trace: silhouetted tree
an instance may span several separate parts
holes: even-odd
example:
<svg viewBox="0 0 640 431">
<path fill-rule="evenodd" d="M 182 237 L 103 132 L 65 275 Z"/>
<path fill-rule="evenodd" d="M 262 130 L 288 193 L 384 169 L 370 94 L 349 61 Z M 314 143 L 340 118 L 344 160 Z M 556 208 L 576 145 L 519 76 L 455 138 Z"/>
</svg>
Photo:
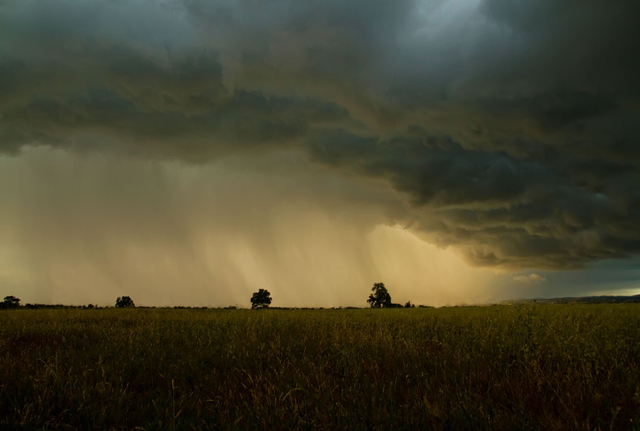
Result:
<svg viewBox="0 0 640 431">
<path fill-rule="evenodd" d="M 372 290 L 373 293 L 370 295 L 367 301 L 370 304 L 371 308 L 388 308 L 392 306 L 391 297 L 383 283 L 374 283 Z"/>
<path fill-rule="evenodd" d="M 20 306 L 20 299 L 14 296 L 6 296 L 3 301 L 0 305 L 0 309 L 12 309 L 19 308 Z"/>
<path fill-rule="evenodd" d="M 270 292 L 264 289 L 259 289 L 259 291 L 254 293 L 251 299 L 252 309 L 259 309 L 268 308 L 272 301 L 271 297 Z"/>
<path fill-rule="evenodd" d="M 413 308 L 416 306 L 409 301 L 405 303 L 404 307 L 407 308 Z"/>
<path fill-rule="evenodd" d="M 118 308 L 124 308 L 135 307 L 135 305 L 131 297 L 127 296 L 122 296 L 124 297 L 118 297 L 116 301 L 115 307 Z"/>
</svg>

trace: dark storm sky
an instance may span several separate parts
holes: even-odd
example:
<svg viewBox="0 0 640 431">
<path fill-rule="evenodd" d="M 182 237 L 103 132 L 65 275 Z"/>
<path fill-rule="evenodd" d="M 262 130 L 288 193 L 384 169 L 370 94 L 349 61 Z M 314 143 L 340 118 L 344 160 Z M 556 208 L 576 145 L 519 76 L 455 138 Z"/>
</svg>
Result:
<svg viewBox="0 0 640 431">
<path fill-rule="evenodd" d="M 14 279 L 38 273 L 37 282 L 60 288 L 51 272 L 62 264 L 51 257 L 60 246 L 69 261 L 84 261 L 103 285 L 125 286 L 130 265 L 113 257 L 134 243 L 140 259 L 157 260 L 158 246 L 179 280 L 195 260 L 200 265 L 212 256 L 185 240 L 213 230 L 249 238 L 250 260 L 282 270 L 291 266 L 290 247 L 280 260 L 270 262 L 272 245 L 295 243 L 287 225 L 306 220 L 300 229 L 308 234 L 314 214 L 346 214 L 322 229 L 353 232 L 354 238 L 364 237 L 378 226 L 403 227 L 423 241 L 459 255 L 467 265 L 528 276 L 534 271 L 586 270 L 604 277 L 603 291 L 612 272 L 593 270 L 618 260 L 634 270 L 633 257 L 640 253 L 640 34 L 638 1 L 477 0 L 141 1 L 1 1 L 0 6 L 0 145 L 6 206 L 0 213 L 6 267 L 21 267 Z M 213 273 L 218 284 L 243 282 L 248 291 L 261 282 L 252 281 L 244 259 L 244 269 L 223 278 L 214 268 L 197 276 L 199 284 Z M 222 212 L 206 217 L 223 203 L 232 214 L 257 213 L 243 220 L 225 221 Z M 306 256 L 299 265 L 308 269 L 295 280 L 319 277 L 311 262 L 319 259 Z M 374 263 L 369 257 L 354 267 L 367 269 L 357 281 L 367 285 Z M 341 244 L 319 246 L 324 256 Z M 194 170 L 220 169 L 225 172 L 193 174 Z M 300 203 L 305 216 L 296 216 L 294 202 Z M 262 187 L 274 194 L 265 202 Z M 136 269 L 138 284 L 146 278 Z M 285 215 L 282 206 L 294 205 Z M 262 207 L 270 221 L 260 217 Z"/>
</svg>

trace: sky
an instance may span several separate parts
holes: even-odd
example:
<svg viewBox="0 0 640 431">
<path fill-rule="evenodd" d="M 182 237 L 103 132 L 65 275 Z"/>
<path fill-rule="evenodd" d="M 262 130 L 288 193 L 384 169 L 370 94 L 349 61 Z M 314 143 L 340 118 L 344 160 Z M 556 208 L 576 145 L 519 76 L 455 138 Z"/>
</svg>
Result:
<svg viewBox="0 0 640 431">
<path fill-rule="evenodd" d="M 130 295 L 139 306 L 249 306 L 251 293 L 263 287 L 271 292 L 274 306 L 312 307 L 363 306 L 374 282 L 384 282 L 394 301 L 437 306 L 486 303 L 519 298 L 622 294 L 640 294 L 640 131 L 640 3 L 636 0 L 263 0 L 0 0 L 0 296 L 16 295 L 24 302 L 113 305 L 117 296 Z"/>
</svg>

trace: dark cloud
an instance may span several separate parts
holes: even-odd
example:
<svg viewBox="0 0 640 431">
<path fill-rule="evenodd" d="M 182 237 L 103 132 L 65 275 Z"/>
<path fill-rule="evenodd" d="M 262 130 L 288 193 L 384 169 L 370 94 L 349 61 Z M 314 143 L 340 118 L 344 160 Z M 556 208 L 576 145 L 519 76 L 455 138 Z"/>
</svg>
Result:
<svg viewBox="0 0 640 431">
<path fill-rule="evenodd" d="M 386 180 L 405 199 L 407 207 L 396 221 L 421 232 L 430 241 L 459 249 L 469 262 L 479 265 L 510 267 L 574 268 L 599 259 L 629 256 L 640 252 L 640 56 L 640 28 L 636 22 L 640 7 L 636 0 L 571 2 L 484 0 L 254 2 L 250 1 L 58 2 L 33 1 L 0 2 L 0 151 L 13 154 L 30 145 L 45 145 L 77 151 L 109 151 L 145 158 L 174 159 L 203 163 L 224 155 L 294 148 L 306 151 L 312 160 L 332 167 L 347 178 L 352 174 Z"/>
<path fill-rule="evenodd" d="M 457 245 L 471 262 L 481 265 L 557 268 L 576 267 L 595 259 L 621 257 L 640 251 L 640 219 L 635 208 L 640 198 L 640 192 L 629 187 L 637 182 L 637 168 L 629 164 L 621 168 L 611 162 L 590 159 L 574 161 L 571 157 L 553 161 L 520 160 L 504 153 L 464 149 L 448 137 L 424 136 L 423 140 L 400 138 L 383 140 L 353 136 L 340 132 L 317 137 L 310 145 L 311 154 L 317 160 L 364 174 L 386 178 L 399 190 L 411 196 L 417 219 L 409 223 L 427 233 L 431 240 L 443 246 Z M 588 188 L 580 181 L 586 170 L 599 178 L 600 187 Z M 598 168 L 607 174 L 599 176 Z"/>
</svg>

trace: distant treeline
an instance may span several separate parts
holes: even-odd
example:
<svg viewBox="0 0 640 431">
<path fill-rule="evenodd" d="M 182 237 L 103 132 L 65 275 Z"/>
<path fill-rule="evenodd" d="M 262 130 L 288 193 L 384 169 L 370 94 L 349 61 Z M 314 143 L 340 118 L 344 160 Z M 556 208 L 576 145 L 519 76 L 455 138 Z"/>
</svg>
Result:
<svg viewBox="0 0 640 431">
<path fill-rule="evenodd" d="M 3 309 L 111 309 L 117 307 L 111 306 L 100 306 L 92 304 L 86 305 L 43 304 L 34 303 L 34 304 L 28 303 L 24 305 L 19 305 L 11 307 L 6 307 L 4 302 L 0 302 L 0 310 Z M 199 307 L 185 306 L 162 307 L 146 306 L 139 306 L 135 308 L 150 309 L 165 309 L 188 310 L 229 310 L 244 309 L 236 306 L 214 307 L 209 307 L 203 306 Z M 351 309 L 365 309 L 365 307 L 344 306 L 346 307 L 268 307 L 272 310 L 328 310 Z M 417 308 L 433 308 L 435 307 L 424 305 L 418 305 Z M 401 306 L 397 308 L 405 308 Z"/>
<path fill-rule="evenodd" d="M 24 309 L 62 309 L 66 308 L 73 309 L 92 309 L 111 308 L 109 307 L 102 307 L 95 305 L 91 304 L 85 305 L 81 305 L 73 306 L 75 305 L 52 304 L 40 304 L 36 303 L 34 304 L 28 303 L 24 305 Z"/>
<path fill-rule="evenodd" d="M 512 305 L 537 304 L 541 305 L 558 304 L 590 304 L 613 303 L 640 303 L 640 295 L 632 296 L 599 296 L 581 297 L 547 298 L 527 299 L 504 301 L 498 304 L 485 304 L 488 305 Z M 81 305 L 49 304 L 32 303 L 20 304 L 20 299 L 13 296 L 6 296 L 4 301 L 0 301 L 0 310 L 23 309 L 103 309 L 118 308 L 118 306 L 100 306 L 95 304 Z M 155 309 L 213 310 L 229 310 L 244 309 L 243 307 L 233 306 L 212 307 L 202 306 L 177 306 L 140 306 L 136 308 Z M 366 307 L 344 306 L 336 307 L 269 307 L 269 309 L 278 310 L 317 310 L 362 309 Z M 404 305 L 391 303 L 381 308 L 434 308 L 436 307 L 425 305 L 414 305 L 409 302 Z"/>
<path fill-rule="evenodd" d="M 16 307 L 14 308 L 33 309 L 105 309 L 116 308 L 112 306 L 99 306 L 91 304 L 87 305 L 74 305 L 52 304 L 34 304 L 28 303 L 23 306 Z M 150 309 L 203 310 L 213 310 L 220 309 L 225 310 L 248 309 L 235 306 L 215 307 L 199 306 L 201 307 L 183 306 L 169 306 L 165 307 L 145 306 L 139 306 L 135 308 Z M 351 309 L 366 309 L 369 307 L 344 306 L 346 307 L 268 307 L 272 310 L 328 310 Z M 432 306 L 418 305 L 417 308 L 436 308 Z M 388 307 L 391 308 L 406 308 L 401 306 L 399 307 Z M 0 302 L 0 309 L 4 308 L 3 307 Z"/>
<path fill-rule="evenodd" d="M 597 296 L 575 297 L 548 298 L 525 299 L 504 301 L 500 303 L 506 305 L 531 304 L 535 303 L 538 304 L 590 304 L 613 303 L 640 303 L 640 295 L 634 295 L 632 296 Z"/>
<path fill-rule="evenodd" d="M 596 296 L 580 297 L 546 298 L 527 299 L 504 301 L 500 303 L 503 305 L 542 304 L 587 304 L 610 303 L 640 303 L 640 295 L 632 296 Z M 6 296 L 0 304 L 0 310 L 6 309 L 97 309 L 114 308 L 109 306 L 99 306 L 94 304 L 82 305 L 75 305 L 27 303 L 23 306 L 20 299 L 15 296 Z M 414 308 L 417 306 L 408 301 L 404 306 L 391 301 L 391 297 L 383 283 L 375 283 L 368 301 L 371 308 Z M 252 307 L 257 309 L 268 308 L 278 310 L 311 310 L 334 309 L 358 309 L 362 307 L 352 307 L 354 306 L 336 307 L 269 307 L 271 300 L 269 292 L 262 289 L 252 297 Z M 172 307 L 155 307 L 143 306 L 138 308 L 163 309 L 171 308 L 176 309 L 202 310 L 217 309 L 236 310 L 238 306 L 214 307 L 201 306 L 197 307 L 176 305 Z M 136 307 L 130 296 L 117 297 L 115 308 L 126 308 Z M 417 308 L 435 308 L 427 305 L 418 305 Z M 265 298 L 256 298 L 260 293 L 264 293 Z"/>
<path fill-rule="evenodd" d="M 391 296 L 383 283 L 374 283 L 372 293 L 367 301 L 371 308 L 415 308 L 415 305 L 408 301 L 403 305 L 392 302 Z M 61 308 L 86 309 L 110 308 L 112 307 L 100 307 L 93 304 L 78 306 L 73 306 L 57 304 L 27 304 L 23 307 L 20 303 L 21 299 L 14 296 L 6 296 L 0 304 L 0 309 L 15 309 L 19 308 L 36 309 L 57 309 Z M 250 300 L 252 309 L 259 310 L 269 308 L 272 301 L 271 295 L 269 291 L 265 289 L 261 289 L 253 294 Z M 136 306 L 133 300 L 130 296 L 117 297 L 115 304 L 115 308 L 135 308 Z M 322 307 L 272 307 L 275 309 L 290 310 L 294 309 L 325 309 Z M 174 306 L 173 309 L 209 309 L 209 307 Z M 237 309 L 236 305 L 225 307 L 213 307 L 216 309 Z M 418 308 L 433 308 L 428 306 L 419 305 Z M 360 307 L 353 307 L 349 306 L 344 309 L 355 309 Z M 329 309 L 341 309 L 344 307 L 333 307 Z M 141 307 L 144 308 L 157 308 L 155 307 Z M 170 307 L 157 307 L 160 308 L 172 308 Z"/>
</svg>

